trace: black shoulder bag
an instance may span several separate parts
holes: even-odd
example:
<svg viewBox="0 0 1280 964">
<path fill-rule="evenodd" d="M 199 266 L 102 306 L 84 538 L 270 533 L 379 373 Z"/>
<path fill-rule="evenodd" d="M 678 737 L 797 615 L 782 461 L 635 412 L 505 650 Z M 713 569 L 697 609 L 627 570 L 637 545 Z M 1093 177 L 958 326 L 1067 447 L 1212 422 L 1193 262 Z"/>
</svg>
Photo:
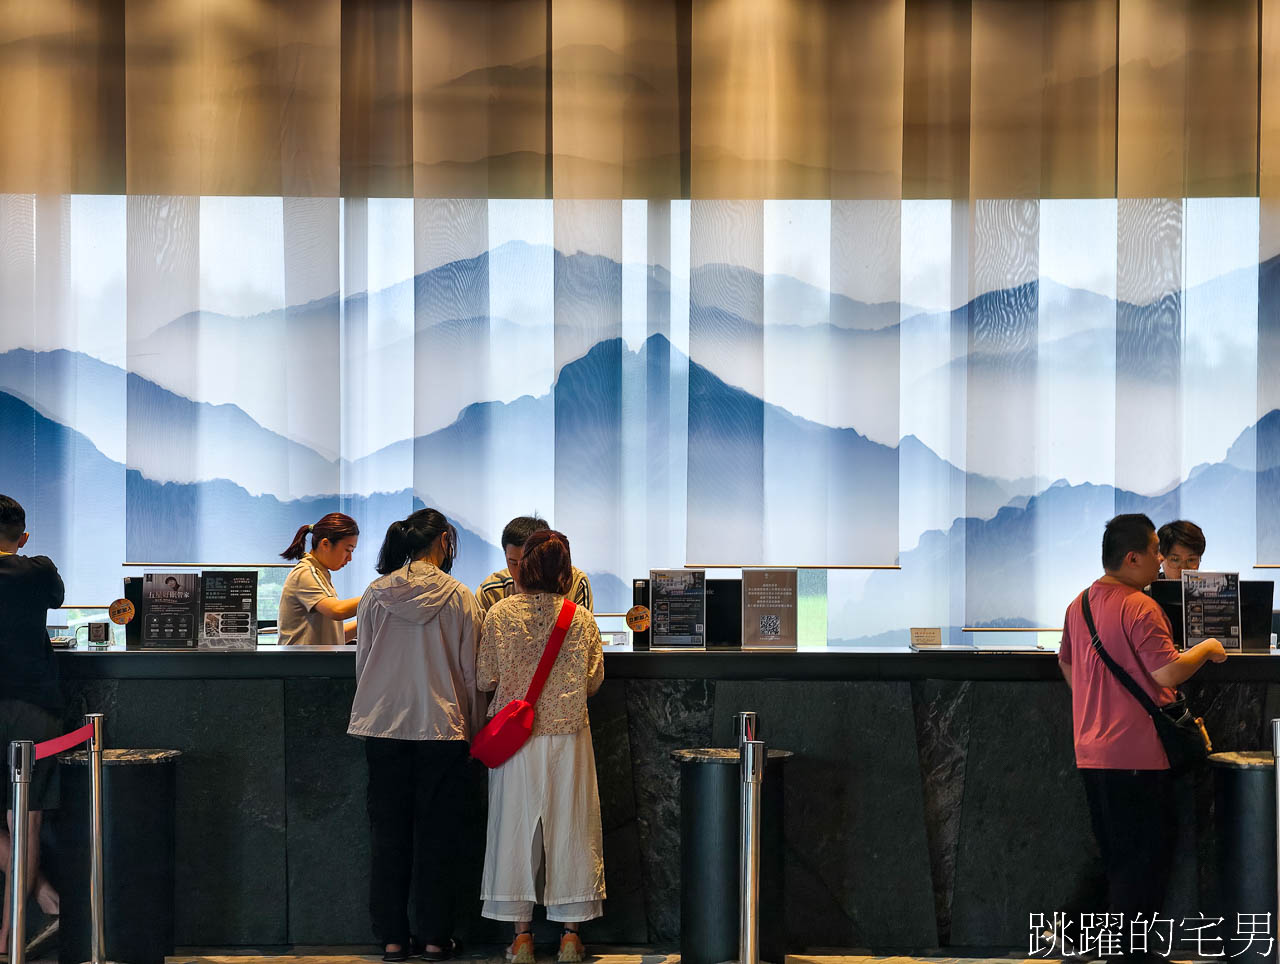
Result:
<svg viewBox="0 0 1280 964">
<path fill-rule="evenodd" d="M 1081 595 L 1083 616 L 1092 637 L 1092 645 L 1097 654 L 1123 686 L 1134 696 L 1152 718 L 1158 736 L 1169 760 L 1171 771 L 1183 771 L 1202 763 L 1212 751 L 1212 745 L 1201 718 L 1193 716 L 1182 693 L 1177 690 L 1175 699 L 1167 705 L 1159 706 L 1107 652 L 1102 645 L 1092 618 L 1087 589 Z"/>
</svg>

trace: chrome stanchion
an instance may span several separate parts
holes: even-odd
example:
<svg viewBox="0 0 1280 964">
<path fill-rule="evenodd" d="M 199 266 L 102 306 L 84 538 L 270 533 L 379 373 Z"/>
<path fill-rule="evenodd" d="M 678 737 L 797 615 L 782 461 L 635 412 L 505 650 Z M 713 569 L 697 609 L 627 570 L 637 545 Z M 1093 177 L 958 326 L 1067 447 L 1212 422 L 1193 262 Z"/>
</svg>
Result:
<svg viewBox="0 0 1280 964">
<path fill-rule="evenodd" d="M 758 740 L 758 726 L 757 713 L 753 711 L 739 711 L 735 716 L 736 746 L 741 750 L 742 745 L 748 741 Z"/>
<path fill-rule="evenodd" d="M 93 728 L 88 755 L 90 774 L 90 865 L 91 961 L 84 964 L 105 964 L 105 929 L 103 851 L 103 816 L 102 812 L 103 790 L 103 714 L 94 713 L 85 715 L 86 724 Z"/>
<path fill-rule="evenodd" d="M 1280 899 L 1280 717 L 1271 721 L 1273 744 L 1273 757 L 1275 766 L 1276 790 L 1277 867 L 1277 894 Z M 1280 939 L 1277 939 L 1275 949 L 1277 962 L 1280 964 Z M 1278 906 L 1273 921 L 1280 922 L 1280 906 Z"/>
<path fill-rule="evenodd" d="M 764 742 L 746 739 L 741 746 L 741 813 L 739 961 L 743 964 L 760 964 L 758 937 L 758 913 L 760 846 L 761 788 L 765 773 L 766 748 Z M 751 716 L 754 725 L 754 712 Z"/>
<path fill-rule="evenodd" d="M 9 744 L 9 766 L 12 777 L 12 799 L 13 831 L 11 835 L 11 861 L 8 869 L 10 890 L 10 930 L 7 950 L 10 964 L 24 964 L 25 954 L 26 913 L 28 866 L 28 834 L 29 792 L 34 759 L 34 744 L 29 741 L 15 741 Z"/>
</svg>

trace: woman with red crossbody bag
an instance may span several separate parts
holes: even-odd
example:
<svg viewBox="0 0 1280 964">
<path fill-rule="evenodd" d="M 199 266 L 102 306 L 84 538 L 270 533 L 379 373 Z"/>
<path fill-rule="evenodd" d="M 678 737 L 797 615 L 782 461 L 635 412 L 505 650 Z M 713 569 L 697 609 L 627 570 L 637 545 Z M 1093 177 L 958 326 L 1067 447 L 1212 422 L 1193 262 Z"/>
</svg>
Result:
<svg viewBox="0 0 1280 964">
<path fill-rule="evenodd" d="M 494 604 L 486 614 L 477 659 L 477 686 L 496 693 L 490 705 L 491 727 L 501 730 L 498 751 L 485 757 L 473 747 L 473 753 L 490 765 L 487 844 L 482 884 L 483 916 L 514 923 L 515 936 L 505 955 L 516 964 L 534 964 L 531 924 L 534 903 L 546 905 L 548 919 L 564 924 L 558 956 L 559 962 L 581 962 L 585 953 L 578 931 L 579 923 L 601 916 L 605 892 L 599 800 L 586 701 L 603 683 L 602 641 L 592 613 L 566 599 L 573 578 L 568 540 L 555 530 L 541 530 L 528 537 L 518 566 L 512 571 L 518 593 Z M 512 724 L 526 713 L 525 699 L 533 706 L 533 722 L 525 740 L 522 721 L 513 737 Z M 540 894 L 537 885 L 540 869 L 546 875 Z M 535 683 L 546 677 L 539 692 Z"/>
</svg>

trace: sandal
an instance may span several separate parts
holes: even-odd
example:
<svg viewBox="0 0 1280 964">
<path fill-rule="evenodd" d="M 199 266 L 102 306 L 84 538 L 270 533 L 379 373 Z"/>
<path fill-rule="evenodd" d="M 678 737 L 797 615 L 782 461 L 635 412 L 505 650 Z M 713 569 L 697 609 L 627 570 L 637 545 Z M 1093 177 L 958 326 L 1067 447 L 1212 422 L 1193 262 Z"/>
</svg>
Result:
<svg viewBox="0 0 1280 964">
<path fill-rule="evenodd" d="M 578 932 L 565 930 L 561 937 L 557 961 L 561 964 L 578 964 L 584 960 L 586 955 L 585 949 Z"/>
<path fill-rule="evenodd" d="M 60 916 L 52 916 L 40 932 L 30 939 L 27 944 L 25 950 L 26 955 L 32 956 L 32 952 L 58 933 L 60 920 Z"/>
<path fill-rule="evenodd" d="M 420 944 L 416 955 L 427 961 L 444 961 L 457 956 L 463 952 L 464 948 L 462 943 L 455 938 L 449 938 L 441 951 L 430 951 L 423 949 Z"/>
<path fill-rule="evenodd" d="M 533 940 L 531 932 L 524 932 L 516 935 L 512 943 L 505 951 L 505 957 L 509 964 L 534 964 L 535 960 Z"/>
</svg>

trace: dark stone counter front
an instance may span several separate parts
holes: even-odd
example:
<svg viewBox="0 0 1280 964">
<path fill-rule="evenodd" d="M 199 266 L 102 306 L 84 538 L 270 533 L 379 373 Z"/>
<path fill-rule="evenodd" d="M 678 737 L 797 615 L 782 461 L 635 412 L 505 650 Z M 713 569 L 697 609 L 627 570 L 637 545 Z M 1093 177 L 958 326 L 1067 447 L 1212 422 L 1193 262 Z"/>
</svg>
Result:
<svg viewBox="0 0 1280 964">
<path fill-rule="evenodd" d="M 673 943 L 679 928 L 679 776 L 671 750 L 731 743 L 734 712 L 755 709 L 767 744 L 796 753 L 785 770 L 786 906 L 761 911 L 784 914 L 796 950 L 813 947 L 927 950 L 1026 946 L 1029 912 L 1103 911 L 1101 875 L 1071 747 L 1069 694 L 1049 653 L 607 653 L 605 686 L 590 704 L 604 828 L 608 898 L 605 919 L 586 926 L 587 940 L 633 944 Z M 367 944 L 368 842 L 363 751 L 344 731 L 354 688 L 352 651 L 345 646 L 329 652 L 187 653 L 63 653 L 59 658 L 71 703 L 67 722 L 86 711 L 105 712 L 108 746 L 182 749 L 178 768 L 177 941 L 180 946 Z M 1280 658 L 1235 655 L 1185 687 L 1220 750 L 1268 749 L 1268 719 L 1280 715 Z M 1212 795 L 1207 775 L 1183 788 L 1189 802 L 1171 910 L 1196 911 L 1209 887 Z M 477 895 L 484 840 L 485 772 L 478 764 L 471 789 L 471 872 L 460 891 Z M 461 937 L 496 942 L 502 931 L 478 916 L 479 899 L 466 903 Z"/>
</svg>

